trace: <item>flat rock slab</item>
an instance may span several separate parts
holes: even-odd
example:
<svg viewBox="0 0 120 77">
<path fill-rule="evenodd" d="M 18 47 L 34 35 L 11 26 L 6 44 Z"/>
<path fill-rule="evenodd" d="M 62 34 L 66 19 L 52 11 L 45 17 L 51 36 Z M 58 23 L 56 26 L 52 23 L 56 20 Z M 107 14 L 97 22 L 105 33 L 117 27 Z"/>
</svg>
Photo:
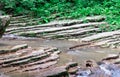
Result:
<svg viewBox="0 0 120 77">
<path fill-rule="evenodd" d="M 60 27 L 56 27 L 43 30 L 30 31 L 26 32 L 20 32 L 15 34 L 21 35 L 26 34 L 33 34 L 34 32 L 34 34 L 47 33 L 60 31 L 65 30 L 74 29 L 78 28 L 85 27 L 93 25 L 96 26 L 97 25 L 106 24 L 106 22 L 99 22 L 101 23 L 97 22 L 92 22 L 94 23 L 88 23 L 82 24 L 78 24 L 70 26 Z"/>
<path fill-rule="evenodd" d="M 78 72 L 78 67 L 72 67 L 74 68 L 70 68 L 68 71 L 68 73 L 72 74 L 76 74 L 77 70 Z"/>
<path fill-rule="evenodd" d="M 109 54 L 107 57 L 102 59 L 103 61 L 106 60 L 117 59 L 119 58 L 119 54 Z"/>
<path fill-rule="evenodd" d="M 12 52 L 16 52 L 18 50 L 27 48 L 29 46 L 26 44 L 20 44 L 22 45 L 17 45 L 12 47 L 9 49 L 0 50 L 0 54 L 3 54 Z"/>
<path fill-rule="evenodd" d="M 81 39 L 81 41 L 91 41 L 102 38 L 111 36 L 115 35 L 120 34 L 120 30 L 116 30 L 118 31 L 106 32 L 100 33 L 95 35 L 89 36 Z"/>
</svg>

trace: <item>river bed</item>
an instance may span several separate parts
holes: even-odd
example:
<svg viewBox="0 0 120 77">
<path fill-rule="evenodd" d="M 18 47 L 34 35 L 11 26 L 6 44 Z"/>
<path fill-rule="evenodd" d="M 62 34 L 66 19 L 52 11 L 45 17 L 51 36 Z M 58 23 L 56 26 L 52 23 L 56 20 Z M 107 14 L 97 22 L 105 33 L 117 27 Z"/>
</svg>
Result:
<svg viewBox="0 0 120 77">
<path fill-rule="evenodd" d="M 56 40 L 58 39 L 53 40 L 38 38 L 31 38 L 25 39 L 21 38 L 21 39 L 10 38 L 2 37 L 4 38 L 0 39 L 0 47 L 1 51 L 3 49 L 8 49 L 12 46 L 18 45 L 21 44 L 27 44 L 32 47 L 48 46 L 52 46 L 56 47 L 61 51 L 63 52 L 60 55 L 60 59 L 57 64 L 56 66 L 60 66 L 72 61 L 76 62 L 80 65 L 82 65 L 83 64 L 85 60 L 92 59 L 96 61 L 100 61 L 103 58 L 109 54 L 119 53 L 119 49 L 110 49 L 106 48 L 92 47 L 79 48 L 75 49 L 69 50 L 69 46 L 70 47 L 81 44 L 80 42 L 71 41 L 65 40 Z M 16 74 L 15 77 L 30 77 L 27 75 L 20 74 L 17 76 Z"/>
</svg>

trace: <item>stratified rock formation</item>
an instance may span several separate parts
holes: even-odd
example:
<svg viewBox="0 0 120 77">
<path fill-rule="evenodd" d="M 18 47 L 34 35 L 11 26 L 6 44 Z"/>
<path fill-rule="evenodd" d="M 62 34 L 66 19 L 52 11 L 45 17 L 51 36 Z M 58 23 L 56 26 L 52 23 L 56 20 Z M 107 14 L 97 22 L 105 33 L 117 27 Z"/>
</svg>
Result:
<svg viewBox="0 0 120 77">
<path fill-rule="evenodd" d="M 59 51 L 58 50 L 58 49 L 54 47 L 44 47 L 32 48 L 30 47 L 26 44 L 21 44 L 23 45 L 19 45 L 12 47 L 11 47 L 8 49 L 0 50 L 0 71 L 4 72 L 5 74 L 8 73 L 6 74 L 13 73 L 21 73 L 28 72 L 32 71 L 32 72 L 37 70 L 41 70 L 49 67 L 52 66 L 57 63 L 58 59 L 59 59 L 59 55 L 57 55 L 61 52 Z"/>
<path fill-rule="evenodd" d="M 11 18 L 11 22 L 7 30 L 6 31 L 7 34 L 23 35 L 26 36 L 33 36 L 37 37 L 52 38 L 66 37 L 80 35 L 86 34 L 85 35 L 89 32 L 93 33 L 94 32 L 99 32 L 99 30 L 98 26 L 103 25 L 107 24 L 106 23 L 105 21 L 104 23 L 105 17 L 103 16 L 98 16 L 92 17 L 88 17 L 77 20 L 67 20 L 55 21 L 45 24 L 39 25 L 36 23 L 37 24 L 33 24 L 36 20 L 33 21 L 33 19 L 29 19 L 29 22 L 28 19 L 30 17 L 21 16 L 17 16 L 19 17 L 13 17 Z M 89 23 L 85 23 L 86 20 Z M 39 18 L 38 20 L 40 20 Z"/>
<path fill-rule="evenodd" d="M 105 21 L 106 17 L 104 16 L 97 16 L 87 17 L 79 19 L 67 20 L 58 20 L 48 23 L 39 25 L 39 23 L 41 20 L 42 19 L 38 18 L 35 19 L 29 16 L 19 16 L 13 17 L 15 16 L 11 17 L 11 22 L 6 31 L 6 34 L 20 35 L 23 36 L 38 37 L 59 39 L 70 39 L 76 41 L 76 40 L 84 43 L 85 42 L 92 42 L 92 45 L 97 46 L 113 48 L 120 48 L 120 30 L 115 31 L 107 32 L 103 30 L 100 29 L 103 28 L 103 24 L 105 28 L 109 28 L 109 24 Z"/>
<path fill-rule="evenodd" d="M 10 21 L 10 16 L 0 16 L 0 39 L 2 37 L 3 33 L 4 33 L 7 26 L 9 25 Z"/>
</svg>

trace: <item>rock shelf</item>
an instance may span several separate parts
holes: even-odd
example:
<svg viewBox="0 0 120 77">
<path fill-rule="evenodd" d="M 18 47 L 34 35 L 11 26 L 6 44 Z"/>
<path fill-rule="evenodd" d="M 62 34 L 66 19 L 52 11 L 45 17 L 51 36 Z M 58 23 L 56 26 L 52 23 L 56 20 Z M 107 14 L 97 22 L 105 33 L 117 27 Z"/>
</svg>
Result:
<svg viewBox="0 0 120 77">
<path fill-rule="evenodd" d="M 40 70 L 43 69 L 47 68 L 56 64 L 59 58 L 59 55 L 60 51 L 58 51 L 58 49 L 54 47 L 44 47 L 32 48 L 30 47 L 26 44 L 21 44 L 23 45 L 19 45 L 12 47 L 10 48 L 12 49 L 5 50 L 1 50 L 0 52 L 5 51 L 7 52 L 1 53 L 0 54 L 0 71 L 2 71 L 7 74 L 8 73 L 18 72 L 17 73 L 23 72 L 34 71 L 38 69 Z M 9 68 L 13 67 L 12 68 L 12 69 Z M 15 52 L 10 52 L 13 51 Z M 5 70 L 6 69 L 8 70 Z"/>
<path fill-rule="evenodd" d="M 39 34 L 50 33 L 58 32 L 60 34 L 59 32 L 66 30 L 66 32 L 69 33 L 69 31 L 67 32 L 67 30 L 78 29 L 79 29 L 83 27 L 87 27 L 86 28 L 90 26 L 93 28 L 93 32 L 94 31 L 94 27 L 97 27 L 99 25 L 106 24 L 106 23 L 102 21 L 106 18 L 103 16 L 98 16 L 92 17 L 88 17 L 77 20 L 71 20 L 55 21 L 45 24 L 41 25 L 35 25 L 31 24 L 31 26 L 26 24 L 31 23 L 25 20 L 24 22 L 19 22 L 21 23 L 17 22 L 15 24 L 15 21 L 20 21 L 25 18 L 27 18 L 27 16 L 19 16 L 18 17 L 14 17 L 10 18 L 12 19 L 11 23 L 6 31 L 6 33 L 11 34 L 21 35 L 36 34 L 34 35 Z M 85 21 L 89 21 L 89 23 L 84 23 Z M 25 26 L 23 27 L 22 27 L 23 24 Z M 21 24 L 22 24 L 21 27 L 20 24 Z M 80 31 L 82 31 L 81 29 Z M 50 34 L 46 34 L 48 35 Z M 57 35 L 56 33 L 55 35 Z"/>
<path fill-rule="evenodd" d="M 17 73 L 25 73 L 38 72 L 38 74 L 33 74 L 36 75 L 32 77 L 119 77 L 120 75 L 120 59 L 119 54 L 110 54 L 99 62 L 97 62 L 93 60 L 86 60 L 83 64 L 83 66 L 77 66 L 79 65 L 75 62 L 71 62 L 66 64 L 62 66 L 57 67 L 56 68 L 55 63 L 56 65 L 59 59 L 59 55 L 60 51 L 55 47 L 42 47 L 32 48 L 30 47 L 26 44 L 21 44 L 23 45 L 18 45 L 13 47 L 9 47 L 9 49 L 1 49 L 0 52 L 0 71 L 2 71 L 6 74 Z M 82 43 L 68 48 L 70 49 L 85 48 L 83 47 L 96 46 L 105 47 L 116 48 L 120 48 L 120 30 L 108 32 L 103 32 L 99 29 L 101 25 L 105 25 L 108 27 L 109 24 L 104 21 L 105 17 L 104 16 L 100 16 L 88 17 L 75 20 L 65 20 L 55 21 L 45 24 L 39 25 L 40 18 L 34 19 L 32 17 L 28 16 L 18 16 L 14 17 L 11 17 L 11 21 L 10 24 L 6 30 L 6 35 L 13 35 L 13 39 L 16 36 L 23 36 L 38 37 L 54 39 L 59 39 L 61 38 L 68 39 L 68 41 L 74 41 Z"/>
<path fill-rule="evenodd" d="M 105 25 L 107 28 L 109 24 L 104 21 L 107 18 L 104 16 L 97 16 L 87 17 L 75 20 L 58 20 L 48 23 L 39 25 L 38 22 L 42 19 L 38 18 L 35 19 L 29 16 L 17 16 L 15 17 L 11 17 L 11 22 L 8 28 L 7 27 L 6 32 L 5 34 L 9 35 L 13 34 L 14 35 L 26 36 L 31 37 L 40 37 L 44 38 L 59 39 L 73 39 L 72 42 L 75 39 L 77 39 L 78 42 L 83 42 L 84 45 L 84 42 L 92 42 L 94 46 L 108 47 L 113 48 L 120 48 L 120 41 L 119 36 L 120 38 L 120 32 L 119 30 L 115 31 L 107 32 L 101 32 L 100 27 L 101 25 Z M 29 22 L 28 20 L 29 18 Z"/>
</svg>

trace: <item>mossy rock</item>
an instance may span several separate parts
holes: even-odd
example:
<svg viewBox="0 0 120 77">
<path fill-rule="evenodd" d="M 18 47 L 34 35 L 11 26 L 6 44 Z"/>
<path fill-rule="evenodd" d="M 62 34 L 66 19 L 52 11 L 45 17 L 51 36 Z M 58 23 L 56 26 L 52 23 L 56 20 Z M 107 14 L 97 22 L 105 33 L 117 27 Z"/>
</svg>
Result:
<svg viewBox="0 0 120 77">
<path fill-rule="evenodd" d="M 0 16 L 0 39 L 4 33 L 6 28 L 9 24 L 10 22 L 10 16 Z"/>
</svg>

